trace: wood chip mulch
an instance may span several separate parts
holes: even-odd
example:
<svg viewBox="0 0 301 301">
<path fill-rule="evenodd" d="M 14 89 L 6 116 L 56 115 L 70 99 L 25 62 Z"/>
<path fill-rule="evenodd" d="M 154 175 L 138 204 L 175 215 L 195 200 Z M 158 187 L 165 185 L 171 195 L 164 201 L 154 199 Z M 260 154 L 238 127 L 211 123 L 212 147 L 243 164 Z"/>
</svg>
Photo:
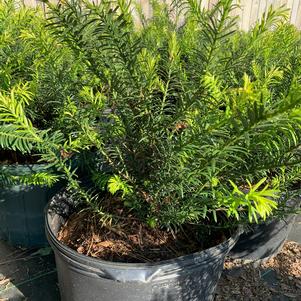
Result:
<svg viewBox="0 0 301 301">
<path fill-rule="evenodd" d="M 264 261 L 258 262 L 252 262 L 244 260 L 226 260 L 224 267 L 224 271 L 220 280 L 216 293 L 215 301 L 239 301 L 237 300 L 246 301 L 301 301 L 301 245 L 295 242 L 287 241 L 278 255 Z"/>
<path fill-rule="evenodd" d="M 166 231 L 162 229 L 153 229 L 142 223 L 137 219 L 128 216 L 120 221 L 118 225 L 111 226 L 107 224 L 104 228 L 99 222 L 99 216 L 88 211 L 82 211 L 72 215 L 62 227 L 57 236 L 58 240 L 73 249 L 82 254 L 92 257 L 115 262 L 133 262 L 137 263 L 154 262 L 171 259 L 196 252 L 205 249 L 223 242 L 226 238 L 223 231 L 216 231 L 213 236 L 215 240 L 208 240 L 209 234 L 205 232 L 204 236 L 206 239 L 199 240 L 197 228 L 194 232 L 192 226 L 187 229 L 183 226 L 184 231 L 178 231 L 176 234 L 172 231 Z"/>
</svg>

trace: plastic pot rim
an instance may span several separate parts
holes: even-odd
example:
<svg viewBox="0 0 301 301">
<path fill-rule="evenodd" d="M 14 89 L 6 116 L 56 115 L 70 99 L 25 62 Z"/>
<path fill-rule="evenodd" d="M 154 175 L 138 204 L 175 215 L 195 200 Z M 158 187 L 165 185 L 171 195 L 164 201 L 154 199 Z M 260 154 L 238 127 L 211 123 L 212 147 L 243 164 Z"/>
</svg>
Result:
<svg viewBox="0 0 301 301">
<path fill-rule="evenodd" d="M 202 261 L 205 264 L 214 261 L 214 257 L 218 256 L 225 252 L 228 248 L 230 250 L 235 244 L 240 236 L 243 232 L 243 227 L 239 226 L 236 231 L 232 234 L 230 238 L 221 243 L 207 249 L 178 257 L 172 259 L 164 260 L 152 263 L 129 263 L 109 261 L 81 254 L 77 252 L 71 248 L 65 245 L 58 240 L 56 236 L 53 232 L 49 223 L 50 216 L 49 212 L 51 201 L 50 201 L 45 208 L 45 226 L 46 236 L 49 242 L 53 249 L 57 249 L 63 255 L 75 261 L 86 262 L 88 261 L 97 265 L 100 264 L 109 268 L 113 268 L 132 270 L 150 268 L 167 267 L 178 266 L 179 262 L 185 261 L 189 259 L 197 258 L 203 255 L 207 254 L 213 256 L 208 256 L 207 260 Z M 219 248 L 217 251 L 217 246 Z"/>
</svg>

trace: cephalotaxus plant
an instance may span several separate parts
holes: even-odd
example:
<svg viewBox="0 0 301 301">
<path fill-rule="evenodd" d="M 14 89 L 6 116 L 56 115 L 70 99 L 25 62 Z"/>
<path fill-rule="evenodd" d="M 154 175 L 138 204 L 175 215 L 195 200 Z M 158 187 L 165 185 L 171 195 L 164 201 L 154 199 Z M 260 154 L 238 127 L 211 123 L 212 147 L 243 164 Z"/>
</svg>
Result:
<svg viewBox="0 0 301 301">
<path fill-rule="evenodd" d="M 14 170 L 7 167 L 11 164 L 36 163 L 39 151 L 36 145 L 36 141 L 31 137 L 32 133 L 31 129 L 23 126 L 30 126 L 40 129 L 54 129 L 61 128 L 59 116 L 64 107 L 64 102 L 81 90 L 81 85 L 85 85 L 85 80 L 82 76 L 82 71 L 86 68 L 75 60 L 71 50 L 63 45 L 58 43 L 45 27 L 46 21 L 41 10 L 29 8 L 14 0 L 0 1 L 0 142 L 1 183 L 5 188 L 9 184 L 21 182 L 25 184 L 51 184 L 58 178 L 51 173 L 47 177 L 46 166 L 44 171 L 31 175 L 23 175 L 9 174 Z M 62 130 L 66 128 L 65 122 Z"/>
<path fill-rule="evenodd" d="M 78 93 L 85 81 L 81 75 L 84 67 L 77 62 L 72 54 L 71 50 L 63 45 L 59 44 L 45 27 L 46 23 L 42 10 L 28 7 L 18 1 L 12 0 L 0 0 L 0 77 L 1 81 L 0 90 L 8 92 L 18 86 L 26 84 L 26 90 L 31 93 L 31 101 L 26 110 L 34 123 L 38 127 L 56 126 L 56 122 L 53 122 L 57 115 L 60 108 L 66 99 Z"/>
<path fill-rule="evenodd" d="M 147 21 L 143 19 L 139 27 L 134 23 L 131 11 L 134 5 L 125 1 L 103 1 L 98 5 L 84 1 L 70 1 L 51 7 L 49 14 L 49 27 L 60 42 L 65 43 L 84 61 L 88 69 L 86 76 L 96 77 L 95 85 L 83 88 L 80 97 L 68 99 L 61 122 L 67 122 L 70 132 L 67 141 L 57 132 L 53 134 L 36 131 L 43 159 L 51 161 L 56 167 L 64 172 L 74 193 L 99 213 L 102 221 L 119 220 L 108 208 L 107 202 L 102 202 L 101 190 L 107 190 L 117 198 L 124 208 L 128 208 L 136 217 L 153 227 L 160 226 L 168 227 L 191 223 L 203 224 L 208 219 L 212 223 L 222 220 L 234 219 L 239 220 L 246 216 L 250 222 L 267 217 L 277 208 L 277 198 L 299 175 L 300 168 L 301 114 L 301 90 L 298 71 L 292 68 L 292 79 L 284 85 L 283 56 L 279 56 L 280 61 L 273 64 L 261 64 L 261 58 L 254 55 L 249 61 L 248 48 L 259 48 L 267 36 L 274 37 L 281 32 L 284 13 L 271 12 L 247 34 L 237 34 L 236 18 L 230 17 L 234 5 L 231 0 L 220 0 L 212 10 L 203 10 L 199 1 L 177 1 L 175 10 L 185 15 L 185 23 L 177 25 L 177 16 L 170 19 L 170 11 L 166 6 L 153 3 L 154 17 Z M 94 151 L 94 164 L 89 164 L 85 174 L 94 184 L 93 193 L 82 185 L 70 163 L 70 158 L 86 150 Z M 297 46 L 298 35 L 292 31 L 291 38 Z M 244 42 L 242 52 L 236 48 L 240 40 Z M 238 70 L 245 70 L 246 60 L 251 68 L 242 74 Z M 291 50 L 292 56 L 297 60 L 301 59 Z M 268 31 L 272 25 L 277 29 L 272 32 Z"/>
</svg>

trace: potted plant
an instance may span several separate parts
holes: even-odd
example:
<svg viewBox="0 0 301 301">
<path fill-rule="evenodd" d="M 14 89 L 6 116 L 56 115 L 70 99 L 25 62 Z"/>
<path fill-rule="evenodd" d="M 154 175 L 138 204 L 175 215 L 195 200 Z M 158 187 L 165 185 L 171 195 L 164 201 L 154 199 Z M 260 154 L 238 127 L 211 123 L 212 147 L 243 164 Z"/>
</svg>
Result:
<svg viewBox="0 0 301 301">
<path fill-rule="evenodd" d="M 93 85 L 83 88 L 79 96 L 71 98 L 61 117 L 61 124 L 67 124 L 67 140 L 60 130 L 44 132 L 28 124 L 24 131 L 38 142 L 41 159 L 51 163 L 68 180 L 68 191 L 53 198 L 46 210 L 46 230 L 49 241 L 55 252 L 62 300 L 212 300 L 225 257 L 237 240 L 239 232 L 237 228 L 240 223 L 263 221 L 276 210 L 280 193 L 300 166 L 297 152 L 300 139 L 300 85 L 294 77 L 285 95 L 272 93 L 283 79 L 275 66 L 267 69 L 257 64 L 260 76 L 250 77 L 246 72 L 241 78 L 234 76 L 243 56 L 230 51 L 229 45 L 239 38 L 235 35 L 236 19 L 230 16 L 234 6 L 231 0 L 221 0 L 210 10 L 203 10 L 197 1 L 180 1 L 176 8 L 185 15 L 185 23 L 178 27 L 180 17 L 172 14 L 166 6 L 153 2 L 154 17 L 147 21 L 142 17 L 141 26 L 136 26 L 131 13 L 132 5 L 124 1 L 102 1 L 99 5 L 82 1 L 65 1 L 54 6 L 50 4 L 49 27 L 58 40 L 67 44 L 87 65 L 87 75 L 96 77 Z M 94 152 L 80 172 L 72 165 L 70 158 L 88 151 Z M 270 25 L 267 19 L 249 43 L 250 48 Z M 280 167 L 291 166 L 286 171 Z"/>
<path fill-rule="evenodd" d="M 238 32 L 239 39 L 233 39 L 229 47 L 231 51 L 238 54 L 241 58 L 241 66 L 235 70 L 235 78 L 238 78 L 245 73 L 249 74 L 251 78 L 258 78 L 261 70 L 273 70 L 279 73 L 278 83 L 271 83 L 270 88 L 275 97 L 288 94 L 292 85 L 296 79 L 300 78 L 301 71 L 300 41 L 300 31 L 287 22 L 289 15 L 289 11 L 283 8 L 275 12 L 271 6 L 262 17 L 249 32 Z M 281 249 L 293 226 L 295 218 L 295 214 L 298 210 L 300 203 L 300 173 L 299 168 L 294 167 L 293 171 L 285 182 L 285 185 L 279 188 L 283 193 L 279 201 L 278 208 L 269 219 L 254 225 L 247 224 L 245 228 L 245 233 L 242 234 L 234 248 L 230 251 L 229 256 L 236 259 L 257 260 L 265 259 L 274 255 Z M 283 164 L 282 168 L 284 173 L 290 169 L 290 165 Z M 263 30 L 263 23 L 270 24 L 265 28 L 270 30 Z M 249 47 L 250 41 L 254 40 L 256 36 L 256 41 Z M 278 18 L 278 25 L 274 25 Z M 261 68 L 256 68 L 259 63 Z M 231 81 L 228 81 L 228 85 L 231 85 Z"/>
<path fill-rule="evenodd" d="M 0 238 L 8 241 L 14 245 L 31 247 L 47 244 L 44 229 L 43 209 L 49 199 L 61 186 L 58 177 L 46 162 L 39 162 L 37 143 L 30 139 L 22 129 L 17 135 L 16 129 L 10 122 L 12 116 L 19 114 L 18 126 L 20 126 L 24 120 L 22 116 L 26 114 L 30 117 L 32 124 L 39 129 L 59 128 L 57 117 L 66 100 L 80 89 L 80 85 L 75 86 L 81 68 L 72 58 L 71 51 L 59 45 L 54 40 L 45 28 L 45 19 L 39 10 L 27 8 L 23 5 L 19 6 L 15 0 L 0 1 L 0 99 L 0 188 Z"/>
</svg>

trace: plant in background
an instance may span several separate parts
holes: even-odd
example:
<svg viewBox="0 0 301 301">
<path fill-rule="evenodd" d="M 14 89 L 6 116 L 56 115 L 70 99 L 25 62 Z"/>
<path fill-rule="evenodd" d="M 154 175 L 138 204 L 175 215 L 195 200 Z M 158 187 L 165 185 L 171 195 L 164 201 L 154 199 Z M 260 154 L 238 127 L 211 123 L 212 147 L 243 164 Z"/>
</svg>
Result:
<svg viewBox="0 0 301 301">
<path fill-rule="evenodd" d="M 17 113 L 14 117 L 3 119 L 9 127 L 13 123 L 18 137 L 25 136 L 27 140 L 36 139 L 41 158 L 64 173 L 69 182 L 69 187 L 79 200 L 85 201 L 99 216 L 104 225 L 117 222 L 121 219 L 114 211 L 101 191 L 106 190 L 119 200 L 117 207 L 121 207 L 151 227 L 175 228 L 190 224 L 223 224 L 235 221 L 242 222 L 246 219 L 251 222 L 264 219 L 275 211 L 279 195 L 297 179 L 300 173 L 301 109 L 299 70 L 287 65 L 283 50 L 276 53 L 260 53 L 259 49 L 268 41 L 273 45 L 285 32 L 291 42 L 282 46 L 288 48 L 290 61 L 301 61 L 298 53 L 300 37 L 295 30 L 284 23 L 285 13 L 271 11 L 248 33 L 237 33 L 236 19 L 230 16 L 234 6 L 231 0 L 221 0 L 210 10 L 203 10 L 197 1 L 177 1 L 176 10 L 185 15 L 185 23 L 180 26 L 170 18 L 170 13 L 166 6 L 154 3 L 154 17 L 147 21 L 143 20 L 142 27 L 136 27 L 131 13 L 132 5 L 125 1 L 103 1 L 99 4 L 70 0 L 51 7 L 48 18 L 48 27 L 56 38 L 59 44 L 65 44 L 73 50 L 75 57 L 84 62 L 93 83 L 83 88 L 79 94 L 68 98 L 59 117 L 61 124 L 68 125 L 63 136 L 61 131 L 40 130 L 27 123 L 17 123 L 22 114 Z M 87 151 L 94 151 L 93 164 L 89 164 L 84 174 L 94 183 L 94 189 L 87 188 L 70 162 L 70 157 Z M 284 78 L 285 72 L 290 72 L 291 80 Z M 241 41 L 242 49 L 237 48 Z"/>
<path fill-rule="evenodd" d="M 51 184 L 58 179 L 52 172 L 46 177 L 46 170 L 30 175 L 22 176 L 14 173 L 5 166 L 13 163 L 22 164 L 28 164 L 37 163 L 39 158 L 37 142 L 27 135 L 24 127 L 28 125 L 43 130 L 57 129 L 61 128 L 63 132 L 66 127 L 66 123 L 61 127 L 59 116 L 69 98 L 78 94 L 82 86 L 89 83 L 93 78 L 87 77 L 84 65 L 74 58 L 70 49 L 56 42 L 46 27 L 46 21 L 42 13 L 39 9 L 28 8 L 14 0 L 0 1 L 0 77 L 1 81 L 0 88 L 0 143 L 2 186 L 7 187 L 8 183 L 15 184 L 20 180 L 24 184 Z M 21 127 L 20 132 L 16 134 L 16 128 L 10 123 L 14 122 Z"/>
<path fill-rule="evenodd" d="M 10 92 L 4 91 L 0 92 L 0 119 L 1 123 L 0 132 L 0 148 L 3 150 L 10 150 L 16 158 L 16 162 L 23 163 L 22 160 L 26 162 L 26 158 L 20 157 L 16 151 L 22 154 L 32 154 L 39 145 L 40 138 L 36 133 L 36 129 L 31 122 L 26 116 L 25 111 L 25 107 L 28 106 L 31 100 L 31 95 L 26 85 L 22 85 L 13 88 Z M 2 156 L 1 161 L 5 164 L 1 164 L 0 169 L 0 180 L 1 186 L 6 187 L 20 183 L 24 184 L 47 185 L 51 186 L 53 184 L 58 181 L 58 177 L 51 172 L 47 172 L 46 165 L 44 171 L 26 175 L 15 174 L 11 172 L 6 163 L 7 158 Z M 38 150 L 34 152 L 37 154 Z"/>
<path fill-rule="evenodd" d="M 0 43 L 1 91 L 8 91 L 21 84 L 27 84 L 27 89 L 30 91 L 32 100 L 29 106 L 26 108 L 27 112 L 36 126 L 41 128 L 50 127 L 56 127 L 56 123 L 55 119 L 59 114 L 58 112 L 68 97 L 78 94 L 84 84 L 88 85 L 89 80 L 86 75 L 85 68 L 80 62 L 74 58 L 70 49 L 56 42 L 46 27 L 46 22 L 43 13 L 38 9 L 29 8 L 13 0 L 0 1 Z"/>
</svg>

